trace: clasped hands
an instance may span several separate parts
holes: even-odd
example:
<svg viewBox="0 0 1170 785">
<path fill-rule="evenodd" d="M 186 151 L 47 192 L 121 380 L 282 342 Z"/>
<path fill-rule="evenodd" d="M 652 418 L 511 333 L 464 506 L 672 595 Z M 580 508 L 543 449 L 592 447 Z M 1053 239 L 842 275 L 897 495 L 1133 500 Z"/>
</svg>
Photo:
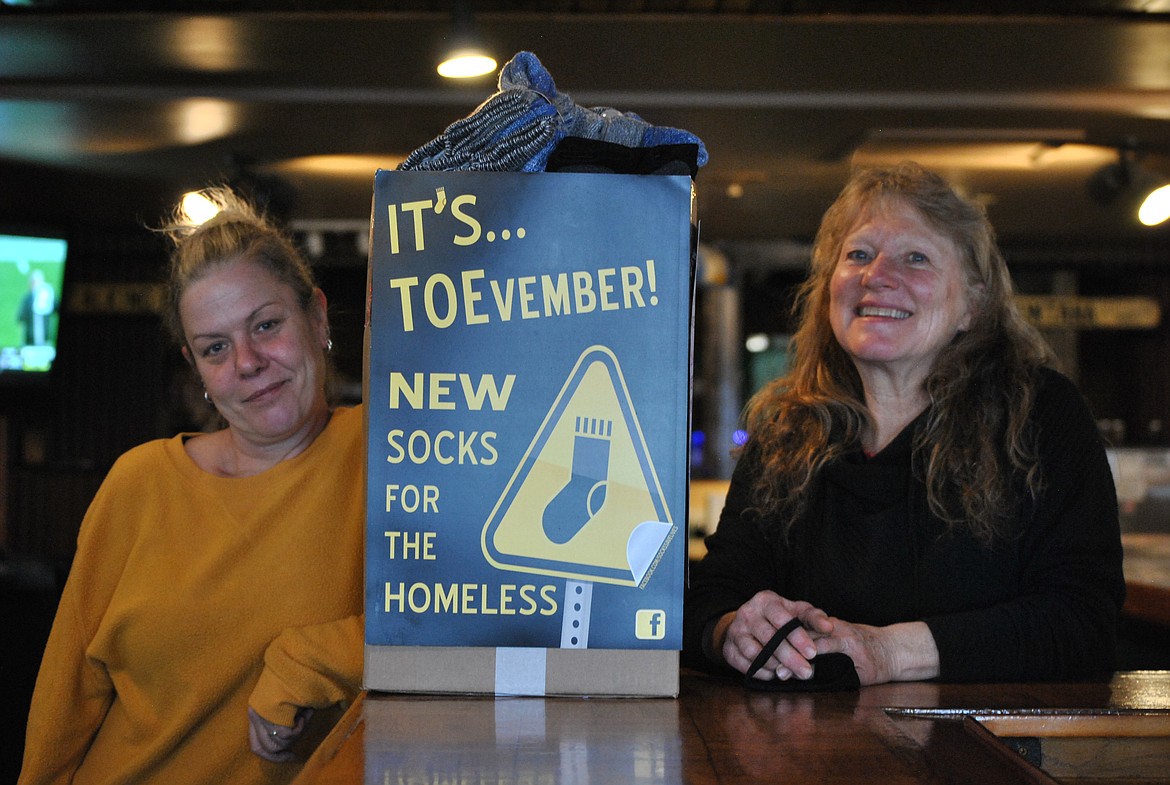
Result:
<svg viewBox="0 0 1170 785">
<path fill-rule="evenodd" d="M 775 632 L 792 618 L 799 618 L 802 625 L 791 632 L 755 676 L 761 680 L 810 679 L 814 672 L 813 660 L 817 655 L 833 652 L 844 653 L 852 659 L 862 686 L 895 681 L 927 679 L 938 675 L 938 652 L 928 627 L 922 622 L 910 622 L 880 627 L 851 623 L 831 616 L 807 602 L 790 600 L 770 591 L 761 591 L 738 609 L 721 618 L 714 630 L 713 644 L 730 666 L 744 674 Z"/>
</svg>

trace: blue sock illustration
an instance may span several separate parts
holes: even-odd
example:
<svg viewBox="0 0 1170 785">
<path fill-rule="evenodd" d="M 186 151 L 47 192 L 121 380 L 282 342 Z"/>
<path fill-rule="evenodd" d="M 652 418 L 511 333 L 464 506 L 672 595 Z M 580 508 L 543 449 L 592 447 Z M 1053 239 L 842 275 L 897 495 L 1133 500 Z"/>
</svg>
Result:
<svg viewBox="0 0 1170 785">
<path fill-rule="evenodd" d="M 575 423 L 571 476 L 568 482 L 547 504 L 542 515 L 542 523 L 545 534 L 553 543 L 562 544 L 571 540 L 600 509 L 605 501 L 612 427 L 612 421 L 577 416 Z"/>
</svg>

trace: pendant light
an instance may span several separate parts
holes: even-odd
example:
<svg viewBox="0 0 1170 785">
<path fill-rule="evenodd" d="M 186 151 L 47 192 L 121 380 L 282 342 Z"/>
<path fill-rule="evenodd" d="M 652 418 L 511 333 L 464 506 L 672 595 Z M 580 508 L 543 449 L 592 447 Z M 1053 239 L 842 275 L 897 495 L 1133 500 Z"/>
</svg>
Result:
<svg viewBox="0 0 1170 785">
<path fill-rule="evenodd" d="M 476 31 L 469 0 L 454 0 L 452 31 L 437 68 L 438 73 L 443 77 L 455 79 L 472 78 L 495 72 L 498 63 L 491 55 Z"/>
</svg>

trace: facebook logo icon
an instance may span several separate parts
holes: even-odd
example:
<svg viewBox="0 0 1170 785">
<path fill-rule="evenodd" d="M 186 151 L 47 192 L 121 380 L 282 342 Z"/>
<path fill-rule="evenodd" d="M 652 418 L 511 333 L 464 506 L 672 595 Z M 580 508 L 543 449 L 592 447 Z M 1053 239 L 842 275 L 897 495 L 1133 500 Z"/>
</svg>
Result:
<svg viewBox="0 0 1170 785">
<path fill-rule="evenodd" d="M 666 612 L 658 609 L 644 609 L 636 611 L 635 637 L 639 639 L 646 640 L 660 640 L 664 638 L 666 633 Z"/>
</svg>

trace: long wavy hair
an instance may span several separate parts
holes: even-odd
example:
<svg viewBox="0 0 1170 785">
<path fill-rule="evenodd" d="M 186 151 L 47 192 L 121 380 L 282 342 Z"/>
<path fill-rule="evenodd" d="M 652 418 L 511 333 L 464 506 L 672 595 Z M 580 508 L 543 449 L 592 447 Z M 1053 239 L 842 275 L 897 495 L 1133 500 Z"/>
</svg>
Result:
<svg viewBox="0 0 1170 785">
<path fill-rule="evenodd" d="M 909 161 L 894 167 L 856 170 L 824 217 L 813 246 L 810 273 L 798 291 L 793 312 L 798 326 L 790 343 L 790 372 L 766 385 L 749 402 L 743 414 L 749 438 L 743 450 L 754 454 L 762 467 L 754 490 L 754 508 L 777 523 L 783 535 L 807 507 L 815 480 L 825 466 L 856 445 L 871 422 L 860 377 L 851 359 L 837 341 L 829 321 L 829 287 L 845 238 L 858 223 L 888 200 L 899 200 L 914 207 L 934 229 L 954 242 L 961 255 L 972 312 L 971 325 L 941 351 L 924 385 L 932 405 L 913 442 L 913 469 L 925 483 L 930 511 L 953 528 L 963 528 L 985 544 L 1004 534 L 1016 501 L 1012 478 L 1023 477 L 1027 494 L 1037 494 L 1042 483 L 1028 419 L 1035 397 L 1038 369 L 1052 360 L 1048 346 L 1013 305 L 1011 279 L 982 206 L 959 196 L 943 178 Z"/>
</svg>

